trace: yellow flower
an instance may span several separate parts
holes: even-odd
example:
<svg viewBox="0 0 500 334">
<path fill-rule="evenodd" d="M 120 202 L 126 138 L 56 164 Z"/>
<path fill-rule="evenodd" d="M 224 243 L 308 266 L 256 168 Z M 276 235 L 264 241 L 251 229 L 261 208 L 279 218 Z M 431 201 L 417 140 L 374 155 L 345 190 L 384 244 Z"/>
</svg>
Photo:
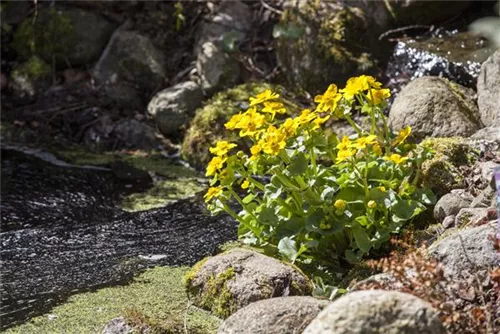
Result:
<svg viewBox="0 0 500 334">
<path fill-rule="evenodd" d="M 274 93 L 270 90 L 265 90 L 265 91 L 259 94 L 254 98 L 255 97 L 251 97 L 249 98 L 250 102 L 250 106 L 255 106 L 255 105 L 263 103 L 263 102 L 275 99 L 279 97 L 279 94 L 275 93 Z"/>
<path fill-rule="evenodd" d="M 405 141 L 408 136 L 409 136 L 411 132 L 411 128 L 409 125 L 401 130 L 400 131 L 397 136 L 394 140 L 392 144 L 392 146 L 396 146 Z"/>
<path fill-rule="evenodd" d="M 361 137 L 355 140 L 353 146 L 357 149 L 363 149 L 368 145 L 373 145 L 377 143 L 377 136 L 373 135 L 367 135 L 369 136 Z"/>
<path fill-rule="evenodd" d="M 376 208 L 377 204 L 375 201 L 371 200 L 367 203 L 367 207 L 371 209 L 372 209 Z"/>
<path fill-rule="evenodd" d="M 312 128 L 315 129 L 316 129 L 320 128 L 321 124 L 325 123 L 331 116 L 329 115 L 324 116 L 326 117 L 319 117 L 319 116 L 313 120 L 314 127 Z"/>
<path fill-rule="evenodd" d="M 236 144 L 225 141 L 218 141 L 216 145 L 216 147 L 213 147 L 209 148 L 210 152 L 215 155 L 220 156 L 226 155 L 229 150 L 237 146 Z"/>
<path fill-rule="evenodd" d="M 345 99 L 350 100 L 354 98 L 354 96 L 362 92 L 371 88 L 379 89 L 381 87 L 381 83 L 376 81 L 374 77 L 362 75 L 358 77 L 353 77 L 348 80 L 345 88 L 339 91 L 342 92 Z"/>
<path fill-rule="evenodd" d="M 370 90 L 367 94 L 367 99 L 372 102 L 372 96 L 373 98 L 373 102 L 376 106 L 382 102 L 387 99 L 391 96 L 390 90 L 388 89 L 370 89 Z"/>
<path fill-rule="evenodd" d="M 262 110 L 262 112 L 269 113 L 272 115 L 271 119 L 273 120 L 275 116 L 276 113 L 282 114 L 286 113 L 286 109 L 282 103 L 278 102 L 264 102 L 264 107 Z"/>
<path fill-rule="evenodd" d="M 217 171 L 218 170 L 222 169 L 225 161 L 226 161 L 227 158 L 225 157 L 216 156 L 212 158 L 212 159 L 208 164 L 206 172 L 206 176 L 210 176 L 214 175 Z"/>
<path fill-rule="evenodd" d="M 351 148 L 352 146 L 352 144 L 350 140 L 347 136 L 343 136 L 342 140 L 336 147 L 337 149 L 342 150 L 346 150 Z"/>
<path fill-rule="evenodd" d="M 241 184 L 241 188 L 243 189 L 247 189 L 249 187 L 250 183 L 248 179 L 244 179 L 246 180 Z"/>
<path fill-rule="evenodd" d="M 387 189 L 383 186 L 379 186 L 378 189 L 383 192 L 387 191 L 385 190 Z"/>
<path fill-rule="evenodd" d="M 292 119 L 291 118 L 287 118 L 285 122 L 280 126 L 280 130 L 286 137 L 290 137 L 294 135 L 295 135 L 297 129 L 299 124 Z"/>
<path fill-rule="evenodd" d="M 345 200 L 340 199 L 335 201 L 334 206 L 337 210 L 344 211 L 347 203 L 346 202 Z"/>
<path fill-rule="evenodd" d="M 385 160 L 391 161 L 399 165 L 404 163 L 409 159 L 406 157 L 402 157 L 401 155 L 397 154 L 393 153 L 395 154 L 392 154 L 388 157 L 384 157 Z"/>
<path fill-rule="evenodd" d="M 233 129 L 239 128 L 239 123 L 243 117 L 243 115 L 241 112 L 237 114 L 232 116 L 230 120 L 226 123 L 225 124 L 226 129 L 231 130 L 235 130 Z"/>
<path fill-rule="evenodd" d="M 255 108 L 249 108 L 243 115 L 242 119 L 239 121 L 238 126 L 241 130 L 239 134 L 240 137 L 249 136 L 254 136 L 260 132 L 260 128 L 266 123 L 265 118 L 262 114 L 258 113 Z"/>
<path fill-rule="evenodd" d="M 267 130 L 262 139 L 263 143 L 262 147 L 263 151 L 267 154 L 274 155 L 278 155 L 281 150 L 286 147 L 286 138 L 284 134 L 271 124 Z"/>
<path fill-rule="evenodd" d="M 222 194 L 223 188 L 220 186 L 216 187 L 210 187 L 207 192 L 204 196 L 205 200 L 205 202 L 209 202 L 212 198 L 216 198 Z"/>
<path fill-rule="evenodd" d="M 380 156 L 383 153 L 381 147 L 377 142 L 376 144 L 374 144 L 372 148 L 375 154 Z"/>
<path fill-rule="evenodd" d="M 340 150 L 337 154 L 337 157 L 336 162 L 338 163 L 342 162 L 350 157 L 354 156 L 356 154 L 356 150 L 348 149 L 344 150 Z"/>
<path fill-rule="evenodd" d="M 308 123 L 316 117 L 316 115 L 309 109 L 304 109 L 303 111 L 302 109 L 301 115 L 294 119 L 295 122 L 299 125 L 305 124 Z"/>
<path fill-rule="evenodd" d="M 317 95 L 314 99 L 315 102 L 318 103 L 317 111 L 324 112 L 330 111 L 334 111 L 337 107 L 337 102 L 341 99 L 342 95 L 338 93 L 337 85 L 331 84 L 328 88 L 323 95 Z"/>
</svg>

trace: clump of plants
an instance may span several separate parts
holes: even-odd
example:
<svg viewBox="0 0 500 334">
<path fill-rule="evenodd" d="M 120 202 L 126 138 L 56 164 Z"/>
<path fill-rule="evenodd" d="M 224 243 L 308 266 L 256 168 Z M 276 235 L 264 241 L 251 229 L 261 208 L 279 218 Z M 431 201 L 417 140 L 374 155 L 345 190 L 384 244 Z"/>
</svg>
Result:
<svg viewBox="0 0 500 334">
<path fill-rule="evenodd" d="M 432 191 L 420 187 L 420 169 L 422 162 L 432 155 L 431 149 L 406 142 L 412 130 L 408 127 L 395 134 L 389 130 L 383 110 L 391 93 L 372 77 L 364 75 L 348 79 L 345 88 L 339 90 L 335 84 L 330 85 L 324 94 L 315 97 L 316 109 L 304 109 L 296 117 L 285 117 L 287 111 L 277 93 L 267 90 L 249 99 L 249 109 L 233 116 L 224 126 L 229 130 L 235 131 L 240 138 L 239 144 L 221 140 L 209 150 L 213 156 L 207 167 L 206 175 L 212 178 L 205 199 L 212 213 L 227 212 L 239 222 L 238 236 L 246 243 L 263 249 L 270 255 L 280 255 L 291 261 L 331 265 L 344 260 L 356 262 L 373 249 L 377 249 L 402 229 L 403 225 L 422 212 L 435 201 Z M 345 119 L 355 129 L 355 136 L 340 138 L 324 124 L 331 118 Z M 368 117 L 370 126 L 365 129 L 351 118 L 352 112 L 360 112 Z M 241 143 L 250 148 L 250 154 L 245 154 Z M 240 210 L 235 210 L 233 203 L 237 203 Z"/>
</svg>

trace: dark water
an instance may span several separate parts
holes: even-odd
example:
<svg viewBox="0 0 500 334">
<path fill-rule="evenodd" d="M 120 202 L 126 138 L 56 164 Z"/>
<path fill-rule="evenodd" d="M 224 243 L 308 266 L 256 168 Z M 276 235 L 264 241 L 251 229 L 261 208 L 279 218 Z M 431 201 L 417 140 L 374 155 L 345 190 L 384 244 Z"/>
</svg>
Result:
<svg viewBox="0 0 500 334">
<path fill-rule="evenodd" d="M 131 190 L 111 172 L 57 166 L 18 152 L 2 149 L 1 186 L 1 210 L 2 230 L 0 234 L 1 250 L 1 329 L 26 320 L 33 316 L 44 313 L 73 293 L 126 282 L 137 272 L 154 265 L 189 265 L 214 252 L 219 244 L 236 238 L 236 223 L 227 216 L 210 217 L 199 198 L 182 200 L 160 209 L 134 213 L 124 212 L 116 206 L 121 196 Z"/>
</svg>

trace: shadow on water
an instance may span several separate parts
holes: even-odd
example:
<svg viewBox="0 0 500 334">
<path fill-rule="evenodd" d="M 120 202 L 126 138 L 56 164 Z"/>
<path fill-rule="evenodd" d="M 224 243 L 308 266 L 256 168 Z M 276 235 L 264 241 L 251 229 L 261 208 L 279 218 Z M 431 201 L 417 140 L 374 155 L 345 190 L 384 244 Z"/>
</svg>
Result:
<svg viewBox="0 0 500 334">
<path fill-rule="evenodd" d="M 62 167 L 16 151 L 2 149 L 1 186 L 1 329 L 6 328 L 46 312 L 72 294 L 111 285 L 124 284 L 136 274 L 148 267 L 156 265 L 191 265 L 202 258 L 215 252 L 218 245 L 237 237 L 235 221 L 226 216 L 210 217 L 199 197 L 179 201 L 158 209 L 132 213 L 122 211 L 117 205 L 122 195 L 135 191 L 140 191 L 141 186 L 135 184 L 132 188 L 110 171 Z"/>
</svg>

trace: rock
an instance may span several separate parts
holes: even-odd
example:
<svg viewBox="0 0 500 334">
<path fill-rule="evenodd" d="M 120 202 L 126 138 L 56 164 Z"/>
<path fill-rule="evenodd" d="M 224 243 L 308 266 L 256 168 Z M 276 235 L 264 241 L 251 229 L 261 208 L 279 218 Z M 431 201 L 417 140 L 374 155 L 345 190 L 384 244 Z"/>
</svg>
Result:
<svg viewBox="0 0 500 334">
<path fill-rule="evenodd" d="M 102 334 L 130 334 L 134 333 L 134 329 L 129 325 L 127 323 L 123 317 L 119 317 L 111 320 L 106 324 L 102 332 Z"/>
<path fill-rule="evenodd" d="M 164 54 L 154 46 L 148 37 L 137 32 L 133 31 L 128 31 L 121 27 L 114 33 L 96 65 L 93 71 L 94 76 L 97 81 L 111 83 L 124 82 L 132 84 L 139 89 L 143 96 L 147 96 L 164 83 L 167 60 Z"/>
<path fill-rule="evenodd" d="M 437 137 L 452 137 L 457 136 L 468 137 L 477 131 L 482 125 L 474 99 L 475 94 L 472 90 L 438 77 L 422 77 L 416 79 L 405 86 L 395 99 L 389 113 L 389 124 L 396 131 L 408 125 L 412 127 L 412 134 L 417 138 L 421 139 L 428 136 Z"/>
<path fill-rule="evenodd" d="M 422 25 L 442 22 L 448 19 L 455 17 L 467 9 L 471 3 L 471 1 L 450 1 L 446 2 L 434 1 L 408 0 L 389 0 L 384 3 L 393 16 L 398 26 L 405 26 L 413 24 L 422 24 Z"/>
<path fill-rule="evenodd" d="M 446 229 L 450 228 L 455 227 L 455 223 L 456 217 L 455 215 L 448 215 L 450 216 L 446 216 L 444 220 L 441 222 L 442 226 Z"/>
<path fill-rule="evenodd" d="M 475 208 L 482 208 L 495 207 L 496 198 L 495 197 L 495 192 L 494 188 L 490 187 L 486 187 L 485 189 L 481 191 L 477 197 L 473 200 L 470 206 L 470 207 Z"/>
<path fill-rule="evenodd" d="M 388 273 L 379 273 L 381 274 L 376 274 L 369 277 L 359 282 L 355 283 L 353 287 L 349 291 L 367 290 L 363 287 L 374 285 L 378 288 L 379 286 L 384 288 L 390 286 L 396 289 L 403 288 L 402 284 L 396 280 L 396 279 L 392 274 Z"/>
<path fill-rule="evenodd" d="M 478 103 L 479 111 L 482 122 L 486 125 L 500 125 L 500 106 L 498 102 L 500 99 L 500 50 L 498 50 L 484 62 L 481 67 L 481 71 L 477 81 L 478 99 Z"/>
<path fill-rule="evenodd" d="M 434 217 L 441 223 L 447 216 L 451 215 L 455 215 L 463 208 L 469 207 L 474 199 L 472 195 L 463 190 L 458 189 L 441 197 L 436 204 L 434 208 Z"/>
<path fill-rule="evenodd" d="M 215 95 L 200 108 L 196 112 L 194 117 L 190 123 L 182 144 L 181 156 L 193 166 L 199 169 L 204 169 L 212 157 L 208 149 L 220 140 L 239 140 L 237 133 L 226 130 L 224 124 L 234 115 L 249 108 L 249 97 L 270 89 L 279 93 L 283 103 L 291 113 L 298 112 L 299 107 L 291 101 L 291 96 L 280 86 L 261 83 L 248 83 L 226 90 Z"/>
<path fill-rule="evenodd" d="M 12 91 L 14 95 L 21 98 L 26 97 L 32 97 L 45 90 L 51 85 L 51 67 L 40 58 L 36 56 L 32 56 L 29 60 L 15 67 L 11 73 L 9 83 L 9 87 Z"/>
<path fill-rule="evenodd" d="M 122 146 L 128 148 L 149 149 L 157 148 L 158 142 L 156 138 L 155 131 L 152 127 L 143 122 L 138 121 L 134 119 L 126 119 L 121 121 L 115 126 L 112 134 L 116 136 L 122 142 Z"/>
<path fill-rule="evenodd" d="M 479 130 L 471 136 L 471 139 L 485 140 L 494 142 L 498 142 L 500 145 L 500 126 L 489 126 Z"/>
<path fill-rule="evenodd" d="M 428 303 L 409 294 L 394 291 L 370 290 L 349 293 L 335 301 L 323 310 L 309 325 L 303 334 L 368 334 L 372 333 L 405 334 L 431 334 L 446 333 L 439 317 L 439 313 Z"/>
<path fill-rule="evenodd" d="M 460 167 L 464 165 L 472 165 L 478 157 L 478 152 L 464 140 L 459 138 L 430 138 L 423 141 L 420 145 L 430 148 L 436 152 L 434 157 L 423 162 L 421 167 L 423 184 L 429 188 L 439 197 L 443 196 L 455 189 L 461 189 L 466 187 L 465 180 L 465 175 L 461 172 Z"/>
<path fill-rule="evenodd" d="M 452 279 L 466 279 L 472 275 L 483 273 L 489 268 L 499 265 L 499 256 L 490 237 L 496 233 L 496 223 L 489 223 L 479 226 L 462 229 L 451 235 L 434 243 L 429 249 L 429 254 L 438 260 L 443 266 L 444 273 L 445 277 Z"/>
<path fill-rule="evenodd" d="M 203 260 L 193 267 L 192 271 L 186 275 L 186 287 L 194 305 L 211 311 L 219 317 L 226 318 L 238 310 L 255 301 L 282 296 L 307 295 L 312 292 L 312 284 L 308 278 L 294 267 L 283 263 L 275 259 L 250 250 L 237 248 L 216 256 Z"/>
<path fill-rule="evenodd" d="M 424 39 L 404 38 L 398 40 L 388 64 L 386 74 L 391 79 L 386 86 L 398 91 L 410 81 L 423 76 L 437 76 L 442 77 L 469 88 L 475 89 L 481 65 L 493 52 L 491 48 L 487 48 L 483 39 L 466 32 L 453 34 L 445 32 L 439 35 Z"/>
<path fill-rule="evenodd" d="M 470 225 L 478 225 L 483 224 L 488 222 L 488 208 L 462 208 L 456 216 L 455 221 L 455 227 L 461 228 Z"/>
<path fill-rule="evenodd" d="M 483 181 L 491 186 L 491 188 L 496 189 L 494 176 L 495 172 L 495 169 L 500 169 L 500 163 L 497 163 L 492 161 L 488 161 L 480 164 L 481 174 Z"/>
<path fill-rule="evenodd" d="M 225 320 L 219 328 L 218 334 L 274 334 L 301 333 L 305 328 L 318 314 L 323 309 L 330 303 L 327 301 L 319 300 L 312 297 L 300 296 L 298 297 L 280 297 L 258 301 L 251 304 L 241 309 Z"/>
<path fill-rule="evenodd" d="M 158 128 L 162 134 L 169 136 L 178 134 L 187 124 L 194 115 L 195 110 L 200 106 L 203 98 L 202 90 L 194 81 L 187 81 L 161 91 L 155 95 L 148 105 L 148 112 L 155 120 Z"/>
<path fill-rule="evenodd" d="M 197 57 L 196 66 L 201 79 L 201 86 L 208 94 L 212 94 L 217 91 L 226 88 L 230 88 L 240 81 L 240 65 L 237 59 L 230 53 L 236 49 L 238 43 L 244 39 L 251 26 L 250 18 L 252 17 L 251 9 L 243 1 L 223 1 L 216 9 L 214 15 L 202 24 L 199 33 L 199 37 L 196 43 L 195 50 Z"/>
<path fill-rule="evenodd" d="M 282 20 L 274 30 L 274 35 L 276 39 L 276 52 L 278 63 L 285 78 L 290 86 L 307 91 L 313 95 L 321 93 L 332 83 L 343 86 L 349 77 L 361 74 L 376 74 L 376 63 L 372 54 L 380 49 L 380 42 L 376 41 L 377 37 L 371 28 L 364 11 L 360 8 L 352 7 L 342 8 L 338 2 L 321 2 L 299 1 L 296 7 L 293 1 Z"/>
<path fill-rule="evenodd" d="M 35 20 L 31 17 L 26 18 L 16 30 L 14 38 L 14 47 L 23 57 L 28 57 L 34 54 L 41 57 L 48 62 L 52 62 L 52 56 L 56 55 L 59 66 L 65 66 L 68 61 L 72 65 L 81 65 L 88 64 L 96 60 L 104 49 L 108 40 L 116 27 L 104 18 L 92 12 L 77 8 L 55 7 L 51 8 L 45 7 L 40 10 Z"/>
</svg>

